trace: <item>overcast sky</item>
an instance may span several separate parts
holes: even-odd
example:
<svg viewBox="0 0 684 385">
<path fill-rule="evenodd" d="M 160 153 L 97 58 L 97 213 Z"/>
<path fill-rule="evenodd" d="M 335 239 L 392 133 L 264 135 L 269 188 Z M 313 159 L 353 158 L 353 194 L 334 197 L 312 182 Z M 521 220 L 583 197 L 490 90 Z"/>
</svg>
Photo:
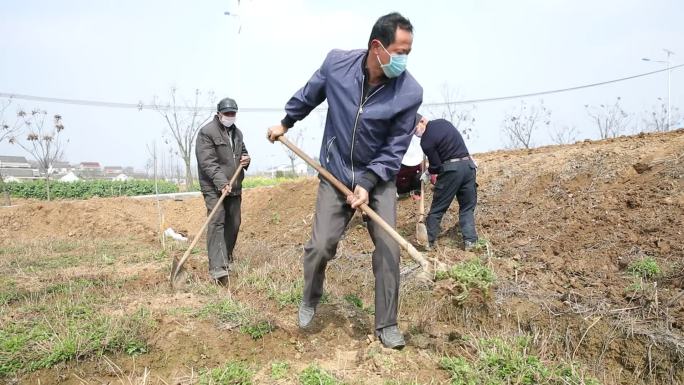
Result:
<svg viewBox="0 0 684 385">
<path fill-rule="evenodd" d="M 240 112 L 237 123 L 242 130 L 256 170 L 288 162 L 280 144 L 272 145 L 265 140 L 265 129 L 281 120 L 284 103 L 318 68 L 329 49 L 365 48 L 372 24 L 379 16 L 396 10 L 410 19 L 415 29 L 413 50 L 407 68 L 424 87 L 424 102 L 443 102 L 442 87 L 448 83 L 455 99 L 479 99 L 563 88 L 609 80 L 660 69 L 664 64 L 641 61 L 642 57 L 665 61 L 664 47 L 673 51 L 672 64 L 684 63 L 684 2 L 673 0 L 616 0 L 384 1 L 242 0 L 238 8 L 237 0 L 171 1 L 8 0 L 0 2 L 0 92 L 62 98 L 135 103 L 150 103 L 155 95 L 164 100 L 172 86 L 189 99 L 196 89 L 236 98 L 240 107 L 275 109 L 271 112 Z M 37 107 L 64 116 L 67 161 L 99 161 L 103 165 L 133 166 L 142 170 L 148 156 L 145 145 L 156 142 L 160 148 L 166 124 L 155 111 L 98 107 L 17 100 L 12 105 L 30 109 Z M 612 103 L 620 95 L 625 110 L 632 114 L 632 131 L 644 129 L 640 117 L 656 103 L 658 97 L 667 98 L 667 73 L 595 88 L 542 97 L 551 112 L 552 126 L 575 126 L 580 133 L 578 139 L 599 137 L 585 111 L 584 104 Z M 468 141 L 471 152 L 482 152 L 504 147 L 506 143 L 500 132 L 501 120 L 520 100 L 476 104 L 474 134 Z M 315 113 L 295 127 L 305 133 L 304 149 L 317 156 L 322 132 L 322 113 Z M 684 69 L 672 71 L 672 105 L 681 107 L 684 100 Z M 18 147 L 0 142 L 0 155 L 24 155 Z M 533 139 L 537 146 L 550 143 L 547 131 L 539 130 Z M 540 102 L 538 97 L 525 100 L 532 104 Z M 438 111 L 422 109 L 429 115 Z M 237 16 L 225 16 L 225 10 Z"/>
</svg>

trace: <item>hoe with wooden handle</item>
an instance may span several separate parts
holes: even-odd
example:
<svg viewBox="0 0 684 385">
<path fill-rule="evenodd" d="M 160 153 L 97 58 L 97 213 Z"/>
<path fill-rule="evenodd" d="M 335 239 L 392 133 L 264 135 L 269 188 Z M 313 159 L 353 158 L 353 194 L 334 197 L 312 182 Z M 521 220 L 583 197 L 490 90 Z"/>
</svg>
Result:
<svg viewBox="0 0 684 385">
<path fill-rule="evenodd" d="M 424 245 L 428 245 L 428 238 L 427 231 L 425 223 L 425 211 L 424 196 L 425 194 L 423 181 L 421 179 L 420 184 L 421 189 L 420 194 L 419 219 L 416 225 L 416 239 L 419 244 Z M 426 161 L 424 157 L 421 163 L 421 173 L 425 173 L 425 165 Z"/>
<path fill-rule="evenodd" d="M 431 280 L 435 270 L 445 270 L 446 266 L 441 262 L 427 258 L 420 253 L 412 244 L 407 241 L 393 228 L 386 222 L 373 210 L 366 204 L 362 204 L 360 208 L 364 214 L 381 226 L 402 248 L 406 250 L 411 258 L 420 265 L 424 273 L 423 277 Z M 353 194 L 351 190 L 338 180 L 328 171 L 291 142 L 283 135 L 277 137 L 280 142 L 314 168 L 327 180 L 346 196 Z M 434 272 L 431 265 L 434 265 Z"/>
<path fill-rule="evenodd" d="M 220 206 L 227 195 L 224 191 L 222 194 L 200 229 L 196 234 L 192 242 L 180 260 L 174 257 L 170 278 L 171 287 L 174 287 L 176 280 L 191 252 L 205 230 L 217 210 Z M 244 167 L 240 164 L 231 178 L 228 184 L 232 186 Z"/>
</svg>

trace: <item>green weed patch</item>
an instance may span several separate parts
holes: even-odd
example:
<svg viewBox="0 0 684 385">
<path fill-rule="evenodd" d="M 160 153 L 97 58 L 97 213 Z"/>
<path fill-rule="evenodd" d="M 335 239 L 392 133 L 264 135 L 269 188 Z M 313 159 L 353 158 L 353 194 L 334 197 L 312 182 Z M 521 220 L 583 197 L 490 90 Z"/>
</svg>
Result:
<svg viewBox="0 0 684 385">
<path fill-rule="evenodd" d="M 462 357 L 443 357 L 440 361 L 440 366 L 451 375 L 451 385 L 477 385 L 482 384 L 501 385 L 514 384 L 583 385 L 600 385 L 596 379 L 586 377 L 571 365 L 544 363 L 538 356 L 531 354 L 530 337 L 520 337 L 512 340 L 505 341 L 499 338 L 481 339 L 475 345 L 478 355 L 474 362 L 470 362 Z"/>
</svg>

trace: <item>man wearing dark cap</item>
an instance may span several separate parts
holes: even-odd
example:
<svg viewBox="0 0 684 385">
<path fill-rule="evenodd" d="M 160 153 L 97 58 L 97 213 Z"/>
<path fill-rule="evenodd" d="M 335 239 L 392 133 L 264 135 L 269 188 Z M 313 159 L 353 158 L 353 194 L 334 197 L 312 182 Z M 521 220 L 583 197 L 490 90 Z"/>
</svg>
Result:
<svg viewBox="0 0 684 385">
<path fill-rule="evenodd" d="M 199 183 L 208 213 L 214 208 L 223 192 L 227 195 L 209 223 L 207 230 L 207 245 L 209 265 L 209 273 L 216 283 L 225 286 L 228 282 L 229 267 L 233 259 L 233 250 L 236 242 L 241 220 L 241 189 L 245 171 L 242 171 L 232 186 L 228 183 L 240 163 L 245 170 L 249 165 L 250 157 L 243 141 L 243 134 L 235 125 L 236 115 L 238 111 L 237 103 L 232 98 L 224 98 L 217 104 L 217 112 L 213 119 L 201 128 L 198 134 L 196 144 L 196 154 L 198 166 Z"/>
<path fill-rule="evenodd" d="M 469 250 L 473 248 L 478 239 L 477 233 L 475 228 L 474 213 L 477 201 L 476 166 L 473 159 L 470 155 L 461 135 L 453 124 L 444 119 L 429 120 L 418 114 L 415 134 L 421 138 L 421 148 L 428 158 L 429 164 L 428 172 L 432 175 L 431 180 L 434 184 L 432 205 L 426 219 L 426 224 L 429 244 L 428 249 L 432 249 L 440 230 L 440 225 L 443 215 L 456 197 L 459 205 L 459 226 L 463 237 L 465 249 Z"/>
</svg>

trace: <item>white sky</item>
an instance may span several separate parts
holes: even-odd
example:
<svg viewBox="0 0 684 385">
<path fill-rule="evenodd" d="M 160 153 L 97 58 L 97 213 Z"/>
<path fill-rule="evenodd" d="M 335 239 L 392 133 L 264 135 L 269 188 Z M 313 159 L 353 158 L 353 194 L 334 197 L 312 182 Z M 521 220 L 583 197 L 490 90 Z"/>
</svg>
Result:
<svg viewBox="0 0 684 385">
<path fill-rule="evenodd" d="M 397 11 L 412 20 L 415 30 L 413 51 L 409 57 L 408 69 L 424 87 L 424 102 L 442 102 L 441 87 L 447 82 L 457 93 L 457 99 L 475 99 L 555 89 L 608 80 L 659 69 L 663 64 L 643 62 L 642 57 L 665 60 L 664 47 L 674 51 L 673 64 L 684 63 L 684 2 L 673 0 L 612 0 L 386 1 L 242 0 L 239 9 L 236 0 L 174 1 L 4 0 L 0 2 L 0 92 L 66 98 L 134 103 L 151 101 L 155 94 L 164 99 L 171 85 L 190 98 L 196 89 L 236 98 L 240 107 L 265 107 L 281 109 L 292 94 L 308 80 L 331 48 L 365 48 L 373 22 L 386 12 Z M 156 112 L 15 100 L 15 104 L 29 110 L 36 107 L 64 116 L 67 161 L 98 161 L 104 165 L 133 166 L 141 170 L 147 158 L 146 145 L 155 142 L 161 147 L 165 123 Z M 585 104 L 611 103 L 620 95 L 626 111 L 633 114 L 633 130 L 642 130 L 641 115 L 661 97 L 667 97 L 667 74 L 663 73 L 608 86 L 544 97 L 544 102 L 552 111 L 552 125 L 574 125 L 582 133 L 578 139 L 599 137 L 584 109 Z M 244 134 L 256 170 L 288 162 L 280 144 L 272 145 L 265 140 L 266 127 L 278 123 L 284 112 L 239 112 L 238 123 Z M 519 104 L 519 100 L 477 105 L 475 135 L 468 142 L 471 152 L 481 152 L 504 147 L 500 126 L 505 113 Z M 323 119 L 317 112 L 296 126 L 305 132 L 304 150 L 317 156 Z M 682 106 L 684 95 L 684 69 L 672 71 L 672 106 Z M 18 147 L 0 143 L 0 154 L 24 155 Z M 546 132 L 538 131 L 533 142 L 539 145 L 550 143 Z M 238 13 L 240 17 L 224 16 L 224 11 Z"/>
</svg>

